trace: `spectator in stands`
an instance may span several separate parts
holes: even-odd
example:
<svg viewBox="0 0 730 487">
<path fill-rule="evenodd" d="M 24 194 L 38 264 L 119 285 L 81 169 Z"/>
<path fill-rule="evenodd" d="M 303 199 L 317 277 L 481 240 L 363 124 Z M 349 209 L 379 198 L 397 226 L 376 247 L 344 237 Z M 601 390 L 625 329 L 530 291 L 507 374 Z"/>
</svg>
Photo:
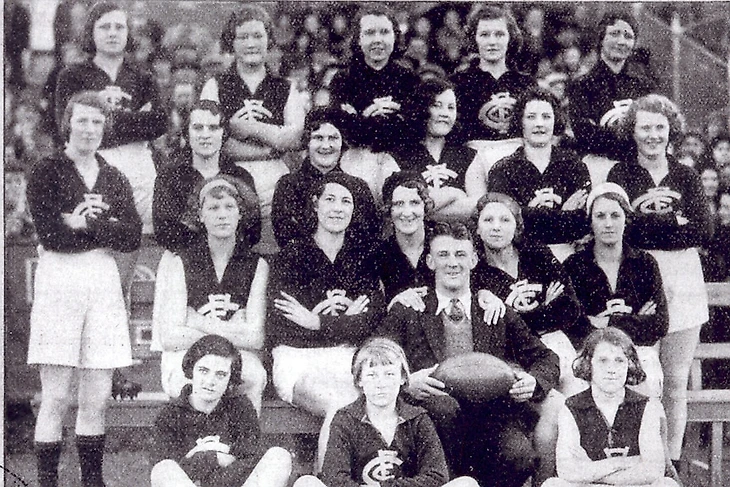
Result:
<svg viewBox="0 0 730 487">
<path fill-rule="evenodd" d="M 706 167 L 700 170 L 700 176 L 709 211 L 713 217 L 716 215 L 718 209 L 720 184 L 718 170 L 714 167 Z"/>
<path fill-rule="evenodd" d="M 458 144 L 449 136 L 453 135 L 457 117 L 457 101 L 453 83 L 437 78 L 422 81 L 414 95 L 409 116 L 412 120 L 414 140 L 404 144 L 403 155 L 399 156 L 401 169 L 421 172 L 428 186 L 433 205 L 430 217 L 434 219 L 468 219 L 472 214 L 476 205 L 476 196 L 468 197 L 466 191 L 466 180 L 477 178 L 477 174 L 470 174 L 469 170 L 475 173 L 479 171 L 478 164 L 473 164 L 477 154 L 476 150 Z"/>
<path fill-rule="evenodd" d="M 352 146 L 343 156 L 342 167 L 345 172 L 362 178 L 367 182 L 376 200 L 381 201 L 382 186 L 385 179 L 399 168 L 391 153 L 403 144 L 409 135 L 403 113 L 404 104 L 417 88 L 418 78 L 413 72 L 396 62 L 399 55 L 400 27 L 392 12 L 382 4 L 371 4 L 360 9 L 353 24 L 357 34 L 352 36 L 352 58 L 349 66 L 336 74 L 330 85 L 332 105 L 341 108 L 356 117 L 356 122 L 348 136 Z"/>
<path fill-rule="evenodd" d="M 317 219 L 316 225 L 306 237 L 291 241 L 282 249 L 272 270 L 272 284 L 269 289 L 272 302 L 267 331 L 273 358 L 273 382 L 279 396 L 284 400 L 325 418 L 320 436 L 318 466 L 322 463 L 332 418 L 337 410 L 357 398 L 357 391 L 353 386 L 350 367 L 355 348 L 371 335 L 381 316 L 384 306 L 372 253 L 354 244 L 349 229 L 352 221 L 357 221 L 361 209 L 354 198 L 358 185 L 354 177 L 340 172 L 330 172 L 311 188 L 308 207 Z"/>
<path fill-rule="evenodd" d="M 697 131 L 687 131 L 682 137 L 678 145 L 678 149 L 677 154 L 690 154 L 694 157 L 696 161 L 700 161 L 704 156 L 706 148 L 705 142 L 701 133 Z"/>
<path fill-rule="evenodd" d="M 575 375 L 590 382 L 590 388 L 568 399 L 560 413 L 557 452 L 557 476 L 543 483 L 543 487 L 561 487 L 611 485 L 633 485 L 664 487 L 678 487 L 678 483 L 665 475 L 665 462 L 661 434 L 661 420 L 663 412 L 659 401 L 648 398 L 626 387 L 642 383 L 646 376 L 630 338 L 620 330 L 609 327 L 592 332 L 574 366 Z"/>
<path fill-rule="evenodd" d="M 543 88 L 532 88 L 523 93 L 516 105 L 512 121 L 513 131 L 522 135 L 523 145 L 511 155 L 497 162 L 490 172 L 487 186 L 489 191 L 503 193 L 514 199 L 521 206 L 524 217 L 525 237 L 527 241 L 535 240 L 549 245 L 561 262 L 573 251 L 572 242 L 581 238 L 588 232 L 588 221 L 584 210 L 586 198 L 590 188 L 590 177 L 586 167 L 573 152 L 556 146 L 555 139 L 564 133 L 564 114 L 554 96 Z M 475 194 L 482 190 L 470 192 Z"/>
<path fill-rule="evenodd" d="M 108 107 L 97 93 L 85 91 L 72 96 L 61 119 L 61 132 L 66 138 L 65 149 L 36 166 L 30 177 L 27 191 L 28 203 L 42 248 L 35 274 L 33 307 L 31 312 L 28 364 L 40 364 L 41 404 L 36 421 L 35 438 L 39 486 L 44 487 L 58 486 L 58 467 L 62 444 L 63 422 L 72 399 L 72 391 L 78 390 L 78 407 L 75 429 L 83 487 L 103 486 L 102 467 L 105 437 L 104 413 L 111 393 L 113 369 L 132 365 L 132 360 L 127 318 L 119 273 L 111 251 L 130 252 L 139 247 L 142 224 L 134 206 L 131 187 L 126 178 L 97 154 L 105 127 L 112 116 Z"/>
<path fill-rule="evenodd" d="M 510 310 L 495 324 L 486 323 L 470 284 L 471 269 L 477 264 L 477 255 L 468 230 L 463 223 L 436 223 L 431 237 L 427 264 L 434 273 L 435 285 L 425 297 L 426 308 L 421 311 L 396 303 L 388 314 L 379 332 L 396 340 L 404 349 L 408 359 L 415 371 L 409 376 L 408 400 L 427 409 L 435 422 L 453 475 L 473 475 L 481 485 L 498 486 L 521 486 L 536 470 L 537 455 L 529 437 L 535 425 L 537 414 L 534 410 L 557 383 L 559 375 L 558 358 L 535 337 L 517 314 Z M 444 391 L 444 384 L 431 376 L 441 361 L 471 351 L 484 352 L 520 364 L 521 370 L 516 372 L 516 379 L 508 396 L 483 403 L 458 401 Z"/>
<path fill-rule="evenodd" d="M 530 76 L 517 71 L 517 59 L 522 46 L 522 34 L 515 20 L 509 11 L 493 5 L 480 5 L 469 16 L 466 29 L 467 51 L 478 54 L 464 69 L 460 68 L 450 79 L 454 83 L 459 109 L 459 120 L 463 127 L 465 138 L 470 141 L 468 145 L 479 152 L 481 164 L 481 178 L 486 182 L 487 174 L 496 161 L 512 153 L 520 144 L 519 135 L 510 132 L 510 121 L 516 100 L 523 91 L 535 84 L 535 80 Z M 485 194 L 486 190 L 479 194 L 468 193 L 477 198 Z"/>
<path fill-rule="evenodd" d="M 695 171 L 678 163 L 667 152 L 668 144 L 676 141 L 682 130 L 682 117 L 674 103 L 660 95 L 648 95 L 632 103 L 622 123 L 622 131 L 631 143 L 635 156 L 614 166 L 608 174 L 608 180 L 617 183 L 626 190 L 635 212 L 627 237 L 627 244 L 649 251 L 658 262 L 668 303 L 669 329 L 667 334 L 660 342 L 660 358 L 664 374 L 664 389 L 663 400 L 667 415 L 669 454 L 673 462 L 677 462 L 680 457 L 686 421 L 686 395 L 689 372 L 702 324 L 708 321 L 708 301 L 697 247 L 705 244 L 710 235 L 710 216 L 699 177 Z"/>
<path fill-rule="evenodd" d="M 591 155 L 585 161 L 590 171 L 593 183 L 597 184 L 606 180 L 606 175 L 615 162 L 625 160 L 629 155 L 624 144 L 617 134 L 617 128 L 633 100 L 655 91 L 655 82 L 647 72 L 648 67 L 632 60 L 638 29 L 634 18 L 626 13 L 617 12 L 606 15 L 598 25 L 596 43 L 599 59 L 590 72 L 572 84 L 569 91 L 570 105 L 570 118 L 576 141 L 576 148 L 581 155 Z"/>
<path fill-rule="evenodd" d="M 408 386 L 410 372 L 404 351 L 398 344 L 386 338 L 374 338 L 365 343 L 356 353 L 352 366 L 353 381 L 362 394 L 356 401 L 339 410 L 333 422 L 321 478 L 310 476 L 299 477 L 294 487 L 314 487 L 381 484 L 386 482 L 429 487 L 478 487 L 476 481 L 470 477 L 456 478 L 450 481 L 443 449 L 434 425 L 425 409 L 405 403 L 399 392 Z"/>
<path fill-rule="evenodd" d="M 707 163 L 717 169 L 722 188 L 730 188 L 730 133 L 725 132 L 717 135 L 713 138 L 708 146 L 706 156 Z"/>
<path fill-rule="evenodd" d="M 624 242 L 625 231 L 631 223 L 632 212 L 627 193 L 615 183 L 601 183 L 590 193 L 587 208 L 591 223 L 591 234 L 593 238 L 586 248 L 569 257 L 564 263 L 582 307 L 582 312 L 578 325 L 572 329 L 577 332 L 571 337 L 580 349 L 586 337 L 593 331 L 610 326 L 624 331 L 637 345 L 637 349 L 642 367 L 646 373 L 647 379 L 642 386 L 641 392 L 650 397 L 661 398 L 663 375 L 655 344 L 666 334 L 669 324 L 666 298 L 663 289 L 660 271 L 655 259 L 647 252 L 633 248 Z"/>
<path fill-rule="evenodd" d="M 704 248 L 701 255 L 705 280 L 708 282 L 720 282 L 730 280 L 730 247 L 727 242 L 730 242 L 730 189 L 723 189 L 718 194 L 717 201 L 716 224 L 712 238 Z M 726 314 L 727 310 L 718 309 L 712 310 L 716 314 Z M 713 329 L 717 329 L 718 327 L 713 318 Z M 727 333 L 721 332 L 727 338 Z M 726 339 L 715 341 L 730 341 Z"/>
<path fill-rule="evenodd" d="M 223 124 L 229 135 L 224 145 L 224 153 L 252 174 L 260 202 L 262 218 L 262 239 L 256 250 L 265 253 L 272 253 L 278 250 L 271 227 L 271 204 L 276 183 L 280 177 L 289 171 L 281 157 L 284 152 L 298 148 L 303 128 L 305 112 L 301 97 L 294 86 L 284 79 L 268 74 L 265 62 L 271 39 L 272 24 L 268 13 L 259 5 L 245 5 L 231 16 L 223 32 L 221 41 L 224 52 L 233 52 L 235 61 L 228 71 L 207 81 L 202 90 L 200 98 L 220 102 L 223 114 Z"/>
<path fill-rule="evenodd" d="M 153 466 L 151 474 L 151 487 L 212 487 L 217 486 L 284 487 L 288 482 L 292 467 L 291 453 L 279 447 L 269 448 L 262 456 L 261 433 L 256 412 L 250 402 L 236 393 L 241 380 L 241 363 L 239 353 L 234 344 L 219 335 L 205 335 L 193 343 L 182 359 L 184 374 L 192 382 L 184 388 L 182 395 L 165 406 L 155 421 L 152 438 L 151 462 Z"/>
<path fill-rule="evenodd" d="M 254 180 L 248 171 L 235 165 L 232 160 L 221 152 L 224 134 L 223 117 L 220 107 L 217 103 L 209 100 L 201 100 L 193 105 L 187 127 L 187 147 L 179 152 L 172 164 L 161 171 L 155 183 L 153 211 L 156 241 L 159 245 L 172 252 L 178 252 L 204 240 L 206 234 L 189 227 L 183 217 L 196 187 L 201 181 L 223 174 L 230 176 L 240 181 L 253 190 Z M 238 234 L 251 246 L 258 242 L 260 230 L 260 214 L 257 209 L 257 215 L 238 227 Z"/>
<path fill-rule="evenodd" d="M 198 231 L 202 236 L 176 249 L 176 254 L 166 253 L 158 266 L 153 313 L 154 346 L 162 351 L 161 374 L 163 389 L 170 397 L 177 397 L 186 382 L 181 366 L 184 353 L 196 340 L 208 334 L 223 335 L 239 349 L 243 366 L 243 391 L 260 412 L 263 390 L 266 384 L 266 373 L 260 358 L 260 351 L 264 345 L 264 326 L 266 311 L 266 289 L 268 278 L 268 265 L 265 260 L 252 253 L 246 230 L 240 232 L 239 227 L 249 228 L 258 222 L 259 213 L 256 196 L 252 189 L 239 179 L 226 174 L 219 174 L 197 183 L 190 197 L 184 221 L 188 227 Z"/>
<path fill-rule="evenodd" d="M 493 293 L 518 313 L 535 336 L 559 356 L 561 368 L 561 382 L 560 391 L 567 395 L 578 391 L 570 369 L 576 353 L 568 338 L 573 335 L 580 312 L 580 306 L 570 279 L 564 268 L 545 245 L 525 238 L 525 232 L 521 208 L 511 197 L 500 193 L 489 193 L 478 200 L 476 222 L 477 232 L 481 240 L 479 250 L 480 260 L 472 273 L 472 286 L 478 290 L 486 289 Z"/>
<path fill-rule="evenodd" d="M 307 156 L 296 173 L 284 175 L 277 184 L 272 203 L 272 226 L 279 246 L 284 248 L 289 242 L 309 236 L 316 224 L 316 218 L 309 209 L 309 197 L 311 189 L 330 173 L 341 173 L 340 160 L 343 150 L 346 145 L 343 134 L 349 116 L 337 108 L 318 108 L 310 112 L 306 119 L 303 138 L 307 143 Z M 359 246 L 365 249 L 371 249 L 380 235 L 381 228 L 380 217 L 377 211 L 373 197 L 365 181 L 352 177 L 354 204 L 359 209 L 348 229 L 349 237 Z"/>
</svg>

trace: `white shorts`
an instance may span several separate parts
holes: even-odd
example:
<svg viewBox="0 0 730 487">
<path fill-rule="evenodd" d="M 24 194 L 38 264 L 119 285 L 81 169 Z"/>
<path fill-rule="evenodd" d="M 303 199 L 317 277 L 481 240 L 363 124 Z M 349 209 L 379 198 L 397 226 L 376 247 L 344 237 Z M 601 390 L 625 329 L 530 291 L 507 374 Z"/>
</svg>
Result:
<svg viewBox="0 0 730 487">
<path fill-rule="evenodd" d="M 345 173 L 363 179 L 368 185 L 375 200 L 378 204 L 382 204 L 382 191 L 385 180 L 394 173 L 401 170 L 394 158 L 388 152 L 380 152 L 376 153 L 367 148 L 351 148 L 342 154 L 340 162 L 340 166 Z"/>
<path fill-rule="evenodd" d="M 28 364 L 58 365 L 94 369 L 112 369 L 132 365 L 130 338 L 126 310 L 116 263 L 113 257 L 104 250 L 99 249 L 86 252 L 73 254 L 45 251 L 41 253 L 35 275 L 34 290 L 34 299 L 30 320 L 30 335 L 28 355 Z"/>
<path fill-rule="evenodd" d="M 561 263 L 565 261 L 569 256 L 575 253 L 575 247 L 570 243 L 559 243 L 557 244 L 549 244 L 548 246 L 553 254 L 558 260 Z"/>
<path fill-rule="evenodd" d="M 518 148 L 522 146 L 522 138 L 511 138 L 500 140 L 472 140 L 467 142 L 467 146 L 477 151 L 477 155 L 474 161 L 478 160 L 482 166 L 484 174 L 488 176 L 490 170 L 497 161 L 514 153 Z"/>
<path fill-rule="evenodd" d="M 649 397 L 661 399 L 663 391 L 663 381 L 664 377 L 658 351 L 658 343 L 653 346 L 636 346 L 637 351 L 640 362 L 643 369 L 646 374 L 646 380 L 635 386 L 629 386 L 635 391 L 641 393 Z"/>
<path fill-rule="evenodd" d="M 663 286 L 668 305 L 669 325 L 668 333 L 676 332 L 698 327 L 709 321 L 709 312 L 707 292 L 698 251 L 695 247 L 676 251 L 647 250 L 657 261 L 663 282 Z"/>
<path fill-rule="evenodd" d="M 142 234 L 153 234 L 152 205 L 156 174 L 156 169 L 152 157 L 152 153 L 148 146 L 147 142 L 135 142 L 112 148 L 100 150 L 99 154 L 111 165 L 120 170 L 127 178 L 131 184 L 135 206 L 143 225 Z"/>
<path fill-rule="evenodd" d="M 540 338 L 543 344 L 552 351 L 559 357 L 560 369 L 560 385 L 559 389 L 566 397 L 581 391 L 586 387 L 573 374 L 572 367 L 573 363 L 577 356 L 577 352 L 563 331 L 558 330 L 542 335 Z"/>
<path fill-rule="evenodd" d="M 186 378 L 182 369 L 182 363 L 186 350 L 171 352 L 163 352 L 161 355 L 161 379 L 163 391 L 172 398 L 179 396 L 182 389 L 185 385 L 191 383 L 190 379 Z M 242 383 L 242 387 L 244 391 L 255 390 L 260 392 L 264 389 L 266 382 L 266 371 L 258 355 L 254 352 L 247 350 L 240 350 L 242 365 L 241 373 Z"/>
<path fill-rule="evenodd" d="M 587 167 L 590 177 L 592 186 L 594 187 L 602 183 L 606 182 L 608 174 L 612 167 L 617 164 L 616 160 L 609 159 L 605 157 L 591 154 L 587 154 L 582 161 Z"/>
<path fill-rule="evenodd" d="M 319 373 L 325 373 L 332 377 L 334 382 L 352 381 L 351 370 L 352 360 L 357 349 L 351 346 L 344 346 L 321 348 L 296 348 L 284 345 L 280 345 L 272 350 L 273 362 L 272 376 L 275 388 L 280 398 L 288 403 L 292 403 L 294 389 L 297 382 L 311 370 L 315 370 Z"/>
</svg>

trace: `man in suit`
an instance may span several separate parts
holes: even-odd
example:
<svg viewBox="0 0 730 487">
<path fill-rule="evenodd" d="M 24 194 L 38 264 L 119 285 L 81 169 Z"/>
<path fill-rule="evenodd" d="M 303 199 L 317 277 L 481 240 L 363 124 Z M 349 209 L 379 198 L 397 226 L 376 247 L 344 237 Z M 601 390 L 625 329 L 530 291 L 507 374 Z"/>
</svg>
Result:
<svg viewBox="0 0 730 487">
<path fill-rule="evenodd" d="M 495 324 L 485 322 L 484 313 L 470 287 L 470 275 L 478 260 L 470 232 L 462 223 L 438 223 L 431 235 L 427 265 L 434 273 L 435 285 L 424 298 L 425 310 L 420 312 L 399 303 L 395 304 L 382 324 L 381 334 L 393 337 L 404 347 L 412 371 L 407 399 L 426 408 L 435 422 L 445 449 L 452 475 L 472 475 L 483 485 L 502 487 L 519 487 L 535 472 L 538 465 L 538 457 L 530 437 L 538 420 L 540 404 L 559 381 L 559 358 L 541 343 L 514 311 L 510 310 Z M 444 384 L 431 376 L 440 362 L 447 358 L 472 351 L 489 353 L 516 365 L 515 379 L 508 396 L 481 403 L 455 399 L 444 390 Z"/>
</svg>

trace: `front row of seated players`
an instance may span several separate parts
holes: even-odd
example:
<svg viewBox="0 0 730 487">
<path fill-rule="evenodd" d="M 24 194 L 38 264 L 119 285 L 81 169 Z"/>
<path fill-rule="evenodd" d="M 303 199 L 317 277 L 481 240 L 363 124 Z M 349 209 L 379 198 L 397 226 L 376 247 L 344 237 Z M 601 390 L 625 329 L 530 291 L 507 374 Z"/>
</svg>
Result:
<svg viewBox="0 0 730 487">
<path fill-rule="evenodd" d="M 434 273 L 434 289 L 428 289 L 424 298 L 425 309 L 420 311 L 395 303 L 380 327 L 379 333 L 393 338 L 402 345 L 413 368 L 408 389 L 408 399 L 428 410 L 438 429 L 452 473 L 456 475 L 474 475 L 482 486 L 521 486 L 536 470 L 538 457 L 530 437 L 537 423 L 541 402 L 553 404 L 545 399 L 558 382 L 560 372 L 558 357 L 541 343 L 514 311 L 510 310 L 495 323 L 488 322 L 470 285 L 471 272 L 477 263 L 477 254 L 469 230 L 461 223 L 437 223 L 431 234 L 427 265 Z M 520 365 L 508 396 L 484 403 L 456 400 L 444 390 L 444 384 L 431 376 L 440 362 L 447 358 L 474 351 L 485 352 Z"/>
</svg>

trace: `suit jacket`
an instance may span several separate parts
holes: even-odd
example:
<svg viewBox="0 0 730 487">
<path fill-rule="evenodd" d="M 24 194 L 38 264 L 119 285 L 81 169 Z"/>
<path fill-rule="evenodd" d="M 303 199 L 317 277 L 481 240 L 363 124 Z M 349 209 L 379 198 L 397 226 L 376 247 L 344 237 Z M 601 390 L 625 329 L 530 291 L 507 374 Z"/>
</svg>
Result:
<svg viewBox="0 0 730 487">
<path fill-rule="evenodd" d="M 560 373 L 558 356 L 544 345 L 530 330 L 518 314 L 509 308 L 503 318 L 494 326 L 484 322 L 484 311 L 478 306 L 478 298 L 475 293 L 472 297 L 471 317 L 474 351 L 488 353 L 509 362 L 517 363 L 537 380 L 537 385 L 533 399 L 540 401 L 548 391 L 557 385 Z M 438 305 L 434 289 L 430 289 L 424 300 L 426 308 L 422 313 L 397 303 L 393 306 L 378 330 L 380 335 L 392 338 L 403 347 L 409 362 L 411 370 L 415 371 L 430 367 L 446 359 L 444 349 L 445 344 L 443 318 L 435 313 Z"/>
</svg>

